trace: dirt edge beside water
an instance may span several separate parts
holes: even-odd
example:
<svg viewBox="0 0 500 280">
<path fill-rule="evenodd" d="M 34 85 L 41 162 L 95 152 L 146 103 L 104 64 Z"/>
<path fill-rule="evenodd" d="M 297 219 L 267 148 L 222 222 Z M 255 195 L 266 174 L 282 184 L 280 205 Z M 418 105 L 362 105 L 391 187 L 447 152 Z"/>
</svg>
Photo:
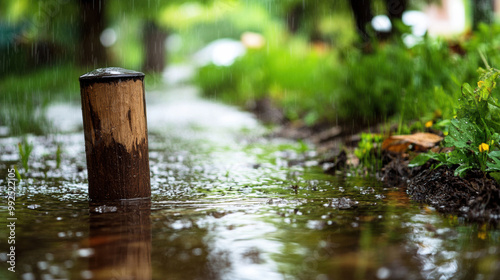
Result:
<svg viewBox="0 0 500 280">
<path fill-rule="evenodd" d="M 427 204 L 433 207 L 438 211 L 442 213 L 454 214 L 463 217 L 472 222 L 485 222 L 496 224 L 500 223 L 500 185 L 492 178 L 484 175 L 478 170 L 469 171 L 463 178 L 454 175 L 454 169 L 446 166 L 434 168 L 438 162 L 431 160 L 421 167 L 408 168 L 409 160 L 399 155 L 383 152 L 383 167 L 376 175 L 378 179 L 388 186 L 404 188 L 411 199 L 418 202 Z M 334 129 L 330 126 L 315 128 L 308 128 L 304 125 L 295 126 L 288 124 L 283 124 L 269 137 L 282 137 L 309 141 L 315 145 L 320 157 L 327 158 L 326 162 L 330 162 L 332 167 L 324 172 L 333 174 L 340 171 L 349 169 L 348 158 L 352 158 L 352 148 L 356 146 L 360 138 L 361 129 L 350 128 L 346 134 L 343 128 Z M 364 130 L 373 132 L 378 130 L 375 126 Z M 331 131 L 340 131 L 335 133 Z"/>
<path fill-rule="evenodd" d="M 431 205 L 439 212 L 456 214 L 464 217 L 470 221 L 479 222 L 487 222 L 497 224 L 500 220 L 500 188 L 498 183 L 478 170 L 469 171 L 464 177 L 455 176 L 453 168 L 446 166 L 441 166 L 437 168 L 432 168 L 439 163 L 432 160 L 420 167 L 408 168 L 409 161 L 400 157 L 395 157 L 384 166 L 379 174 L 380 180 L 391 186 L 397 186 L 405 188 L 407 193 L 412 200 Z"/>
</svg>

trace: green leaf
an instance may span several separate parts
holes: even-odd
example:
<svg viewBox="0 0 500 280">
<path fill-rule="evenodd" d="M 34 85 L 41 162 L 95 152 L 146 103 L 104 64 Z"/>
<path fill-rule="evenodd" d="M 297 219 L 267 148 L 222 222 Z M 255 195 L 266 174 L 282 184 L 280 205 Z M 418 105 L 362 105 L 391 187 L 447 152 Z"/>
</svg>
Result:
<svg viewBox="0 0 500 280">
<path fill-rule="evenodd" d="M 451 152 L 449 153 L 440 153 L 436 155 L 435 159 L 438 161 L 448 164 L 449 159 L 451 154 Z"/>
<path fill-rule="evenodd" d="M 457 176 L 463 177 L 461 176 L 465 175 L 465 173 L 466 171 L 473 168 L 472 166 L 466 165 L 462 165 L 460 166 L 454 171 L 454 175 Z"/>
<path fill-rule="evenodd" d="M 452 119 L 449 134 L 445 139 L 445 142 L 448 147 L 455 147 L 459 149 L 468 148 L 478 145 L 483 142 L 484 134 L 479 128 L 476 124 L 472 123 L 469 119 Z"/>
<path fill-rule="evenodd" d="M 438 122 L 436 122 L 435 127 L 447 127 L 451 124 L 451 120 L 447 119 L 443 120 L 442 120 Z"/>
<path fill-rule="evenodd" d="M 500 182 L 500 172 L 492 172 L 491 171 L 490 176 L 498 182 Z"/>
<path fill-rule="evenodd" d="M 428 160 L 436 158 L 434 154 L 426 153 L 422 153 L 418 155 L 413 159 L 412 159 L 408 165 L 410 168 L 421 166 L 425 164 Z"/>
<path fill-rule="evenodd" d="M 487 169 L 485 170 L 489 172 L 494 171 L 500 171 L 500 151 L 493 151 L 488 154 L 489 159 L 491 159 L 491 161 L 489 161 L 486 163 Z"/>
<path fill-rule="evenodd" d="M 474 90 L 468 83 L 464 83 L 462 86 L 462 94 L 467 97 L 473 97 L 474 95 Z"/>
<path fill-rule="evenodd" d="M 450 153 L 446 161 L 447 163 L 451 165 L 458 164 L 458 165 L 469 164 L 469 158 L 464 152 L 464 151 L 459 150 L 455 150 Z"/>
<path fill-rule="evenodd" d="M 22 176 L 20 174 L 16 165 L 14 165 L 15 174 L 17 179 L 20 181 L 22 180 Z"/>
</svg>

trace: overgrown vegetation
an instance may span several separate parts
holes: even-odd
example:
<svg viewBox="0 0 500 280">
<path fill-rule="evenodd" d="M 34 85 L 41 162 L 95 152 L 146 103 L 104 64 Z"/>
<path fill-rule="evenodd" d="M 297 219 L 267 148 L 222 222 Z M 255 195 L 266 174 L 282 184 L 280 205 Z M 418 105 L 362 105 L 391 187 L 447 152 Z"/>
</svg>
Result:
<svg viewBox="0 0 500 280">
<path fill-rule="evenodd" d="M 287 119 L 292 121 L 302 119 L 309 125 L 327 122 L 362 123 L 367 124 L 394 119 L 399 120 L 431 119 L 434 111 L 441 111 L 444 118 L 451 118 L 454 113 L 454 106 L 459 97 L 461 82 L 473 82 L 477 67 L 483 65 L 477 50 L 482 50 L 492 62 L 498 61 L 500 57 L 495 50 L 500 44 L 490 38 L 497 38 L 500 33 L 500 27 L 483 25 L 476 33 L 451 41 L 425 37 L 422 43 L 408 49 L 401 39 L 381 44 L 375 43 L 373 53 L 367 54 L 352 48 L 331 48 L 324 44 L 320 47 L 301 38 L 287 39 L 259 50 L 252 50 L 228 67 L 208 65 L 201 69 L 196 80 L 207 95 L 235 104 L 246 105 L 248 101 L 268 97 L 283 110 Z"/>
<path fill-rule="evenodd" d="M 285 116 L 291 120 L 303 118 L 311 125 L 321 117 L 325 117 L 329 120 L 333 120 L 335 116 L 328 114 L 330 101 L 328 93 L 333 90 L 331 81 L 335 76 L 334 59 L 332 55 L 308 49 L 307 45 L 302 41 L 291 42 L 288 48 L 278 48 L 253 50 L 229 67 L 209 65 L 200 69 L 197 81 L 207 95 L 212 97 L 243 106 L 248 102 L 255 101 L 269 96 L 278 106 L 284 110 Z"/>
<path fill-rule="evenodd" d="M 430 153 L 417 156 L 413 161 L 413 165 L 421 165 L 431 158 L 450 166 L 456 166 L 455 175 L 465 175 L 467 170 L 474 169 L 478 169 L 484 172 L 500 172 L 500 105 L 497 97 L 499 93 L 496 89 L 496 80 L 500 74 L 499 70 L 488 67 L 488 69 L 479 69 L 480 77 L 476 87 L 472 88 L 468 83 L 464 83 L 462 87 L 462 96 L 458 101 L 459 106 L 457 110 L 457 115 L 451 120 L 449 128 L 449 133 L 446 137 L 444 143 L 445 147 L 453 147 L 452 151 L 448 153 Z"/>
</svg>

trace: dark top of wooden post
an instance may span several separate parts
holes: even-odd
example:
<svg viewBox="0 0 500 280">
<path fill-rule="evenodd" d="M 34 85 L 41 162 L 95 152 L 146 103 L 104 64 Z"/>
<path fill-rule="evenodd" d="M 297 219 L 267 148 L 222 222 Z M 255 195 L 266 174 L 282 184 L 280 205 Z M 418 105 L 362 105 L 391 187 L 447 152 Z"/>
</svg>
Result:
<svg viewBox="0 0 500 280">
<path fill-rule="evenodd" d="M 144 87 L 144 73 L 113 67 L 94 70 L 80 77 L 83 119 L 85 138 L 90 200 L 96 202 L 114 200 L 150 197 L 150 185 L 147 128 Z"/>
<path fill-rule="evenodd" d="M 144 73 L 126 69 L 118 67 L 109 67 L 107 68 L 102 68 L 96 69 L 83 75 L 79 79 L 80 83 L 90 83 L 98 81 L 108 81 L 120 79 L 144 79 Z"/>
</svg>

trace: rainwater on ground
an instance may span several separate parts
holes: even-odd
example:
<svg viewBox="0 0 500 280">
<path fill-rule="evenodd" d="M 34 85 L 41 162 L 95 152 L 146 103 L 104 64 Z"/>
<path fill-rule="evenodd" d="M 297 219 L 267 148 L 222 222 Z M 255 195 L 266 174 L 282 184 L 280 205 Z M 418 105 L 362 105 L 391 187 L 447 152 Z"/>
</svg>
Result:
<svg viewBox="0 0 500 280">
<path fill-rule="evenodd" d="M 198 89 L 184 85 L 165 90 L 148 92 L 147 99 L 152 196 L 151 202 L 133 201 L 102 205 L 89 205 L 87 198 L 87 179 L 80 104 L 51 105 L 47 113 L 59 132 L 48 135 L 27 137 L 34 146 L 29 172 L 20 171 L 24 179 L 16 190 L 15 273 L 8 271 L 9 233 L 4 227 L 8 217 L 7 204 L 0 205 L 0 219 L 4 228 L 0 232 L 0 279 L 340 279 L 496 279 L 500 273 L 500 230 L 489 225 L 471 224 L 458 217 L 440 214 L 430 207 L 409 201 L 404 190 L 385 186 L 371 178 L 361 178 L 347 174 L 335 176 L 325 175 L 317 165 L 315 151 L 303 143 L 265 137 L 267 130 L 248 113 L 198 97 Z M 20 162 L 17 147 L 20 138 L 3 136 L 0 140 L 0 185 L 5 186 L 9 168 Z M 56 161 L 57 146 L 62 147 L 60 167 Z M 2 190 L 2 199 L 7 202 L 6 191 Z"/>
</svg>

